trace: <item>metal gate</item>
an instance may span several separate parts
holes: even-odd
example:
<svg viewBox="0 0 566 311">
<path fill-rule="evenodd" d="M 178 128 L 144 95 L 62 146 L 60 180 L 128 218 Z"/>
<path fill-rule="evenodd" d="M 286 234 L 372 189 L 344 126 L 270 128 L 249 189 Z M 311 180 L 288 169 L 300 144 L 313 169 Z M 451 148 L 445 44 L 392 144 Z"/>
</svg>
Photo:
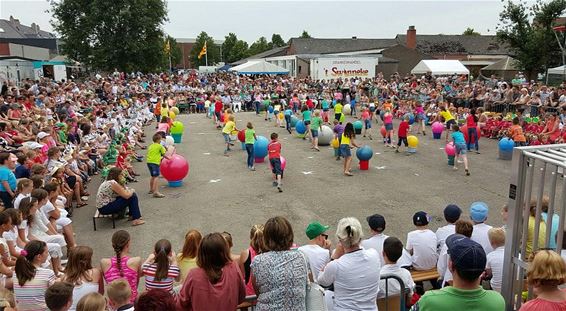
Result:
<svg viewBox="0 0 566 311">
<path fill-rule="evenodd" d="M 508 198 L 508 219 L 507 224 L 502 294 L 505 299 L 507 311 L 518 310 L 522 302 L 522 292 L 528 289 L 528 299 L 532 299 L 532 288 L 526 288 L 526 270 L 528 266 L 528 259 L 521 255 L 526 253 L 528 230 L 528 221 L 530 214 L 529 206 L 532 198 L 536 200 L 535 224 L 542 220 L 541 215 L 542 199 L 544 194 L 549 197 L 548 206 L 547 227 L 544 245 L 538 245 L 539 231 L 539 226 L 535 225 L 532 250 L 548 248 L 550 239 L 557 239 L 556 251 L 560 254 L 562 247 L 563 236 L 566 213 L 566 178 L 564 178 L 564 170 L 566 166 L 566 144 L 514 148 Z M 551 236 L 553 215 L 559 215 L 558 230 L 556 236 Z"/>
</svg>

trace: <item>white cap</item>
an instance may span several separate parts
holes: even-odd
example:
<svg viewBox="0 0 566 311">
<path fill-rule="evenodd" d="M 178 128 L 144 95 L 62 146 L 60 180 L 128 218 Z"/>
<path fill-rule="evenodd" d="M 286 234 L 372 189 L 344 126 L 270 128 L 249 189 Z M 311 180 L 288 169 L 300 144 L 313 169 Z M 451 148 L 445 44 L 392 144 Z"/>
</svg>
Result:
<svg viewBox="0 0 566 311">
<path fill-rule="evenodd" d="M 51 135 L 45 132 L 39 132 L 37 136 L 39 139 L 42 139 L 48 136 L 49 136 Z"/>
<path fill-rule="evenodd" d="M 24 146 L 30 149 L 35 149 L 42 148 L 43 146 L 43 144 L 38 143 L 34 141 L 27 141 L 29 142 L 24 142 L 23 145 Z"/>
</svg>

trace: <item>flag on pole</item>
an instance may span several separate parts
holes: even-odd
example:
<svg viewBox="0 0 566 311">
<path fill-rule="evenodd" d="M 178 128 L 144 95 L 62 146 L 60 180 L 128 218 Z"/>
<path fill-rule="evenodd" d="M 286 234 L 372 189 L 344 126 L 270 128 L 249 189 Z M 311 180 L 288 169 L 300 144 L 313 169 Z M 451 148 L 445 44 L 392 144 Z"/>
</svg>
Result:
<svg viewBox="0 0 566 311">
<path fill-rule="evenodd" d="M 169 40 L 166 40 L 165 47 L 164 45 L 164 50 L 166 54 L 170 54 L 171 49 Z"/>
<path fill-rule="evenodd" d="M 207 43 L 206 40 L 198 56 L 198 60 L 199 59 L 203 58 L 201 57 L 207 54 Z"/>
</svg>

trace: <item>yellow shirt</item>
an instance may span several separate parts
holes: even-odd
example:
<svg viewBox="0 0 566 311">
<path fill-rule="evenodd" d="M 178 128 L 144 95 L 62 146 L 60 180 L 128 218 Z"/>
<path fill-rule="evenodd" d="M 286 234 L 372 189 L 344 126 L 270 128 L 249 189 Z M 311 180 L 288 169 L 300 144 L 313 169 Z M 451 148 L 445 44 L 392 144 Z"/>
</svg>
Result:
<svg viewBox="0 0 566 311">
<path fill-rule="evenodd" d="M 161 116 L 164 117 L 169 117 L 169 109 L 167 107 L 163 108 L 165 107 L 161 107 Z"/>
<path fill-rule="evenodd" d="M 454 119 L 454 118 L 450 112 L 448 111 L 440 111 L 440 115 L 444 118 L 445 122 L 447 122 Z"/>
<path fill-rule="evenodd" d="M 525 259 L 528 259 L 533 250 L 533 246 L 535 230 L 535 217 L 530 215 L 528 222 L 528 233 L 526 249 Z M 546 223 L 541 219 L 539 225 L 538 248 L 543 247 L 545 242 L 546 236 Z M 555 237 L 550 237 L 553 238 Z"/>
<path fill-rule="evenodd" d="M 181 260 L 181 254 L 177 254 L 177 263 L 180 270 L 180 278 L 181 276 L 180 283 L 182 284 L 187 276 L 190 270 L 197 268 L 196 258 L 182 258 Z"/>
<path fill-rule="evenodd" d="M 148 150 L 146 158 L 147 163 L 150 163 L 159 165 L 163 156 L 166 152 L 166 150 L 161 144 L 157 143 L 153 143 L 148 147 L 147 151 Z"/>
<path fill-rule="evenodd" d="M 236 126 L 234 121 L 227 121 L 222 131 L 223 133 L 227 134 L 231 134 L 235 132 L 235 128 Z"/>
<path fill-rule="evenodd" d="M 351 141 L 349 137 L 348 137 L 343 134 L 342 133 L 341 144 L 343 144 L 350 145 L 350 141 Z"/>
<path fill-rule="evenodd" d="M 335 114 L 342 113 L 343 105 L 339 103 L 337 103 L 334 108 L 334 110 Z"/>
</svg>

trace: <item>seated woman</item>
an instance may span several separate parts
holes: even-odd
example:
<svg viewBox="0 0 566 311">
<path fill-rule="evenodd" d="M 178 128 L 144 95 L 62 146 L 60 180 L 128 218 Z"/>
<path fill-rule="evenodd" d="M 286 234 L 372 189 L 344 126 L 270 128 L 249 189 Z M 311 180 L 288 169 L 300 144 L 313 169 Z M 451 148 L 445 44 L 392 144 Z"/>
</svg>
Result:
<svg viewBox="0 0 566 311">
<path fill-rule="evenodd" d="M 131 225 L 135 226 L 144 224 L 146 222 L 141 219 L 141 213 L 139 208 L 138 199 L 134 189 L 132 189 L 125 187 L 125 182 L 126 182 L 124 170 L 118 167 L 114 167 L 109 170 L 107 178 L 99 187 L 97 194 L 96 202 L 98 210 L 101 214 L 125 214 L 126 208 L 130 209 L 129 210 L 130 217 L 133 221 Z"/>
<path fill-rule="evenodd" d="M 543 137 L 543 141 L 545 141 L 549 143 L 554 143 L 560 136 L 560 131 L 559 127 L 560 123 L 555 114 L 549 113 L 546 118 L 545 126 L 541 134 Z"/>
</svg>

